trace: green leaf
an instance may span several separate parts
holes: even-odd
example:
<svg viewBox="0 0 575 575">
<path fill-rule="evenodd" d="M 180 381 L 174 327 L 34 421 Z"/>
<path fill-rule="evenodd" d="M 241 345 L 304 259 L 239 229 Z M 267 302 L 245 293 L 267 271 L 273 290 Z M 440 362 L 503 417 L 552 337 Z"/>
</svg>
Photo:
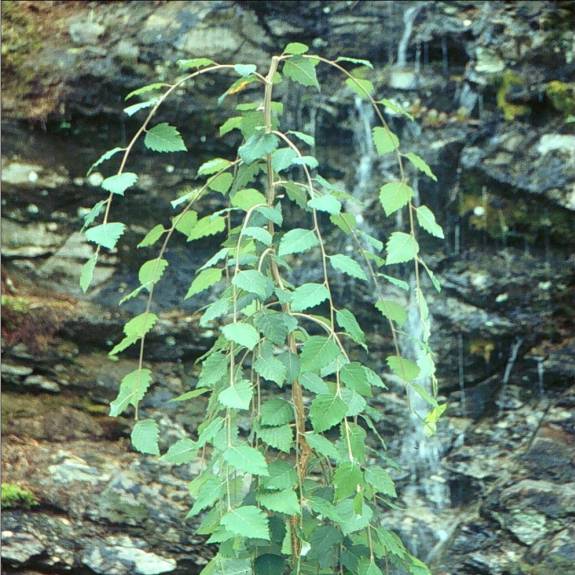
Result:
<svg viewBox="0 0 575 575">
<path fill-rule="evenodd" d="M 209 392 L 210 390 L 206 388 L 200 388 L 198 389 L 194 389 L 184 393 L 176 397 L 169 400 L 171 402 L 177 402 L 190 400 Z"/>
<path fill-rule="evenodd" d="M 373 84 L 370 80 L 356 77 L 352 78 L 347 78 L 345 82 L 348 87 L 357 95 L 364 99 L 370 99 L 367 97 L 374 93 L 375 88 Z"/>
<path fill-rule="evenodd" d="M 160 82 L 156 82 L 144 86 L 137 89 L 129 93 L 125 98 L 125 100 L 131 99 L 132 97 L 153 91 L 159 90 L 170 85 Z"/>
<path fill-rule="evenodd" d="M 269 525 L 267 515 L 261 510 L 254 506 L 244 506 L 232 510 L 225 514 L 221 519 L 221 523 L 227 531 L 246 538 L 252 538 L 270 540 Z"/>
<path fill-rule="evenodd" d="M 213 440 L 221 429 L 223 428 L 225 420 L 221 417 L 217 417 L 204 427 L 205 423 L 201 424 L 199 428 L 201 431 L 199 435 L 197 443 L 199 447 L 203 447 L 207 443 Z"/>
<path fill-rule="evenodd" d="M 124 113 L 131 117 L 141 110 L 149 108 L 153 106 L 158 102 L 158 98 L 153 98 L 153 99 L 135 104 L 134 104 L 123 109 Z"/>
<path fill-rule="evenodd" d="M 340 431 L 341 433 L 341 443 L 347 443 L 346 435 L 349 437 L 349 444 L 354 460 L 362 464 L 365 462 L 366 455 L 367 435 L 366 431 L 359 424 L 351 423 L 344 423 L 341 427 Z M 347 444 L 345 448 L 346 456 L 349 457 Z"/>
<path fill-rule="evenodd" d="M 213 559 L 212 559 L 206 567 L 201 571 L 200 575 L 253 575 L 252 565 L 250 559 L 231 559 L 218 555 Z"/>
<path fill-rule="evenodd" d="M 329 257 L 330 263 L 334 269 L 355 278 L 366 281 L 369 279 L 360 265 L 351 257 L 341 254 L 336 254 Z"/>
<path fill-rule="evenodd" d="M 309 51 L 309 47 L 303 43 L 297 42 L 291 42 L 285 47 L 284 52 L 286 54 L 297 55 L 301 55 Z"/>
<path fill-rule="evenodd" d="M 312 402 L 310 410 L 310 417 L 313 427 L 316 432 L 323 432 L 340 423 L 346 415 L 347 409 L 347 405 L 339 395 L 323 394 L 317 396 Z"/>
<path fill-rule="evenodd" d="M 341 390 L 341 396 L 343 400 L 347 407 L 346 416 L 350 417 L 354 417 L 358 415 L 365 410 L 367 404 L 365 399 L 358 393 L 354 390 L 349 388 L 345 388 Z"/>
<path fill-rule="evenodd" d="M 247 227 L 243 229 L 243 235 L 254 239 L 269 247 L 273 243 L 273 238 L 269 231 L 263 228 L 257 227 Z"/>
<path fill-rule="evenodd" d="M 379 196 L 381 204 L 385 212 L 386 216 L 389 216 L 409 203 L 413 195 L 413 191 L 410 186 L 402 182 L 391 182 L 381 187 Z"/>
<path fill-rule="evenodd" d="M 220 127 L 219 130 L 220 137 L 236 129 L 240 129 L 242 122 L 243 118 L 240 116 L 236 116 L 227 119 Z"/>
<path fill-rule="evenodd" d="M 206 216 L 197 221 L 197 222 L 193 227 L 188 235 L 188 242 L 208 236 L 215 235 L 225 230 L 225 219 L 221 216 L 211 216 Z"/>
<path fill-rule="evenodd" d="M 80 287 L 85 294 L 89 288 L 91 284 L 93 279 L 93 275 L 97 262 L 97 254 L 94 254 L 90 259 L 86 261 L 82 267 L 80 278 Z"/>
<path fill-rule="evenodd" d="M 359 344 L 364 344 L 366 340 L 365 335 L 354 314 L 348 310 L 338 310 L 336 313 L 336 319 L 338 324 L 352 339 L 354 341 Z"/>
<path fill-rule="evenodd" d="M 282 452 L 289 453 L 293 445 L 293 435 L 291 426 L 287 425 L 277 427 L 263 428 L 258 431 L 258 437 L 270 446 Z"/>
<path fill-rule="evenodd" d="M 407 382 L 411 382 L 419 377 L 420 369 L 414 362 L 400 356 L 395 355 L 387 357 L 386 362 L 393 373 L 402 379 Z"/>
<path fill-rule="evenodd" d="M 269 475 L 268 467 L 264 455 L 254 448 L 244 445 L 228 447 L 223 453 L 223 457 L 226 462 L 237 470 L 256 475 L 265 476 Z"/>
<path fill-rule="evenodd" d="M 362 485 L 363 481 L 362 473 L 359 466 L 355 463 L 350 462 L 346 462 L 341 464 L 337 467 L 333 477 L 333 483 L 335 487 L 335 493 L 336 501 L 340 501 L 356 494 L 358 487 Z"/>
<path fill-rule="evenodd" d="M 333 339 L 323 336 L 312 336 L 304 343 L 301 355 L 301 367 L 302 371 L 313 371 L 317 372 L 332 363 L 341 353 L 339 348 Z"/>
<path fill-rule="evenodd" d="M 294 165 L 302 165 L 306 166 L 311 169 L 315 169 L 319 166 L 319 162 L 315 157 L 311 156 L 299 156 L 293 160 Z"/>
<path fill-rule="evenodd" d="M 419 225 L 429 233 L 434 236 L 439 238 L 444 239 L 444 233 L 442 227 L 436 222 L 435 217 L 432 211 L 426 206 L 422 205 L 416 209 L 417 218 Z"/>
<path fill-rule="evenodd" d="M 272 153 L 277 147 L 279 142 L 277 137 L 273 134 L 260 131 L 250 136 L 243 145 L 238 148 L 238 155 L 245 164 L 250 164 L 261 158 L 263 158 L 267 155 Z"/>
<path fill-rule="evenodd" d="M 388 282 L 397 287 L 405 291 L 409 291 L 409 284 L 406 282 L 397 278 L 384 274 L 377 274 L 385 278 Z"/>
<path fill-rule="evenodd" d="M 339 460 L 339 452 L 333 443 L 323 436 L 313 432 L 305 432 L 306 440 L 309 446 L 316 452 L 325 457 L 331 458 L 336 461 Z"/>
<path fill-rule="evenodd" d="M 87 240 L 101 246 L 111 250 L 114 249 L 120 237 L 125 232 L 125 225 L 122 223 L 117 222 L 113 223 L 108 223 L 99 225 L 91 228 L 86 231 L 86 236 Z"/>
<path fill-rule="evenodd" d="M 436 431 L 437 424 L 442 414 L 444 413 L 449 404 L 445 403 L 440 405 L 435 406 L 432 411 L 429 412 L 425 418 L 425 422 L 424 431 L 426 436 L 430 437 L 434 435 Z"/>
<path fill-rule="evenodd" d="M 222 491 L 226 484 L 226 477 L 217 477 L 208 473 L 204 473 L 189 484 L 190 495 L 194 497 L 195 501 L 193 506 L 187 517 L 191 517 L 198 514 L 205 509 L 213 505 L 220 498 Z"/>
<path fill-rule="evenodd" d="M 190 59 L 181 59 L 177 61 L 178 67 L 182 70 L 200 69 L 216 64 L 213 60 L 203 57 L 198 58 Z"/>
<path fill-rule="evenodd" d="M 121 382 L 118 395 L 115 400 L 110 403 L 110 416 L 116 417 L 122 414 L 129 405 L 136 407 L 143 398 L 151 382 L 152 374 L 149 369 L 137 369 L 124 376 Z"/>
<path fill-rule="evenodd" d="M 88 177 L 96 167 L 100 166 L 104 162 L 109 160 L 117 154 L 117 153 L 125 151 L 125 148 L 117 147 L 112 149 L 105 152 L 92 164 L 87 173 Z"/>
<path fill-rule="evenodd" d="M 351 499 L 346 499 L 338 504 L 336 507 L 336 511 L 342 517 L 341 527 L 343 534 L 346 535 L 365 529 L 370 523 L 373 516 L 373 511 L 365 502 L 362 506 L 361 513 L 358 513 L 356 508 L 354 506 L 354 501 Z"/>
<path fill-rule="evenodd" d="M 342 381 L 346 386 L 360 394 L 366 396 L 371 396 L 371 388 L 366 371 L 362 365 L 358 362 L 350 362 L 342 367 L 340 371 L 340 377 Z"/>
<path fill-rule="evenodd" d="M 278 398 L 268 400 L 262 404 L 260 414 L 260 420 L 262 425 L 271 426 L 280 426 L 294 422 L 294 413 L 293 406 L 288 401 Z"/>
<path fill-rule="evenodd" d="M 184 438 L 171 445 L 167 453 L 165 453 L 160 459 L 168 463 L 176 464 L 176 465 L 189 463 L 195 460 L 196 458 L 199 447 L 197 443 L 188 438 Z"/>
<path fill-rule="evenodd" d="M 293 165 L 294 161 L 298 156 L 297 152 L 291 148 L 287 147 L 275 150 L 272 155 L 272 168 L 274 172 L 278 173 L 285 170 L 290 168 Z"/>
<path fill-rule="evenodd" d="M 329 291 L 323 284 L 311 283 L 307 283 L 300 286 L 293 291 L 291 302 L 293 311 L 300 312 L 318 305 L 329 298 Z"/>
<path fill-rule="evenodd" d="M 371 561 L 366 558 L 360 560 L 358 567 L 358 575 L 383 575 L 383 573 L 373 560 Z"/>
<path fill-rule="evenodd" d="M 308 207 L 320 211 L 326 212 L 333 215 L 341 213 L 341 202 L 334 197 L 330 195 L 326 194 L 327 195 L 317 196 L 308 201 Z"/>
<path fill-rule="evenodd" d="M 185 299 L 187 299 L 209 288 L 217 283 L 221 280 L 223 270 L 218 268 L 207 268 L 200 272 L 193 281 L 186 294 Z"/>
<path fill-rule="evenodd" d="M 271 493 L 260 494 L 257 497 L 258 502 L 264 507 L 270 510 L 292 516 L 295 515 L 299 515 L 301 511 L 297 495 L 294 490 L 290 489 Z"/>
<path fill-rule="evenodd" d="M 292 80 L 304 86 L 311 86 L 320 89 L 319 83 L 317 79 L 316 71 L 317 61 L 312 59 L 299 57 L 296 56 L 286 61 L 283 68 L 283 74 Z"/>
<path fill-rule="evenodd" d="M 222 158 L 215 158 L 203 163 L 198 169 L 198 175 L 210 175 L 224 170 L 228 168 L 231 164 L 229 160 Z"/>
<path fill-rule="evenodd" d="M 176 230 L 183 234 L 187 236 L 191 233 L 198 221 L 198 217 L 197 212 L 190 210 L 180 214 L 174 218 L 174 225 Z"/>
<path fill-rule="evenodd" d="M 139 243 L 137 246 L 139 248 L 148 247 L 154 245 L 166 231 L 164 227 L 160 223 L 159 225 L 154 226 Z"/>
<path fill-rule="evenodd" d="M 410 152 L 405 155 L 413 166 L 417 169 L 422 172 L 435 182 L 437 182 L 437 178 L 429 166 L 424 159 L 417 154 Z"/>
<path fill-rule="evenodd" d="M 270 355 L 266 357 L 261 356 L 255 361 L 254 368 L 259 375 L 268 380 L 274 382 L 281 387 L 286 380 L 287 370 L 286 366 L 278 359 Z"/>
<path fill-rule="evenodd" d="M 146 262 L 140 267 L 139 274 L 139 280 L 143 287 L 150 291 L 153 285 L 159 281 L 168 265 L 167 260 L 155 258 L 157 259 L 150 260 Z"/>
<path fill-rule="evenodd" d="M 419 251 L 418 243 L 412 235 L 401 232 L 394 232 L 391 235 L 386 245 L 387 254 L 386 261 L 386 265 L 406 262 L 415 259 Z"/>
<path fill-rule="evenodd" d="M 305 186 L 292 182 L 283 182 L 281 185 L 283 186 L 286 192 L 289 199 L 301 208 L 305 209 L 307 205 L 307 192 Z"/>
<path fill-rule="evenodd" d="M 234 64 L 234 69 L 239 75 L 243 77 L 248 76 L 253 73 L 256 72 L 257 68 L 255 65 L 251 64 L 236 64 L 235 66 Z"/>
<path fill-rule="evenodd" d="M 113 356 L 124 350 L 146 334 L 153 328 L 158 319 L 155 313 L 146 312 L 133 317 L 124 327 L 124 331 L 125 335 L 124 339 L 113 348 L 108 354 Z"/>
<path fill-rule="evenodd" d="M 241 380 L 241 381 L 224 389 L 219 393 L 218 398 L 219 402 L 226 407 L 234 409 L 248 410 L 253 396 L 253 390 L 250 381 L 246 380 Z"/>
<path fill-rule="evenodd" d="M 291 254 L 305 252 L 319 245 L 318 238 L 313 230 L 298 228 L 288 231 L 282 238 L 279 245 L 278 254 L 281 257 Z"/>
<path fill-rule="evenodd" d="M 281 209 L 281 204 L 279 204 L 274 208 L 267 206 L 263 206 L 256 209 L 256 212 L 260 214 L 269 221 L 270 221 L 279 226 L 282 226 L 283 222 L 283 217 Z"/>
<path fill-rule="evenodd" d="M 179 132 L 175 127 L 167 123 L 160 123 L 147 131 L 144 141 L 145 146 L 150 150 L 163 153 L 169 152 L 188 151 Z"/>
<path fill-rule="evenodd" d="M 147 419 L 145 420 L 140 420 L 135 424 L 131 433 L 131 439 L 133 447 L 140 452 L 148 454 L 159 455 L 158 437 L 159 433 L 157 423 L 151 419 Z"/>
<path fill-rule="evenodd" d="M 290 130 L 287 134 L 291 134 L 311 147 L 315 147 L 315 139 L 313 136 L 303 133 L 299 131 Z"/>
<path fill-rule="evenodd" d="M 208 181 L 208 187 L 212 190 L 222 194 L 226 194 L 232 186 L 233 180 L 233 174 L 226 172 L 222 172 L 211 177 Z"/>
<path fill-rule="evenodd" d="M 232 279 L 232 284 L 248 293 L 253 293 L 263 300 L 267 299 L 273 292 L 273 283 L 269 277 L 256 270 L 244 270 L 246 271 L 241 271 Z"/>
<path fill-rule="evenodd" d="M 248 188 L 246 189 L 240 190 L 234 194 L 231 200 L 231 205 L 247 211 L 255 206 L 260 205 L 265 206 L 267 203 L 265 196 L 257 190 L 252 188 Z"/>
<path fill-rule="evenodd" d="M 298 377 L 300 373 L 300 361 L 298 355 L 288 351 L 286 351 L 278 355 L 278 359 L 286 366 L 287 372 L 287 380 L 290 384 L 294 382 Z"/>
<path fill-rule="evenodd" d="M 94 205 L 84 217 L 84 224 L 81 231 L 83 231 L 93 223 L 99 215 L 103 212 L 104 208 L 107 204 L 107 200 L 101 200 Z"/>
<path fill-rule="evenodd" d="M 279 555 L 275 555 L 270 553 L 266 553 L 257 557 L 254 563 L 254 572 L 252 573 L 251 568 L 246 575 L 278 575 L 285 572 L 285 567 L 286 559 Z"/>
<path fill-rule="evenodd" d="M 222 248 L 217 252 L 202 265 L 199 269 L 200 271 L 211 267 L 225 259 L 229 252 L 229 248 Z"/>
<path fill-rule="evenodd" d="M 370 61 L 364 59 L 360 59 L 348 57 L 338 57 L 335 62 L 348 62 L 373 69 L 373 66 Z"/>
<path fill-rule="evenodd" d="M 388 99 L 382 99 L 379 103 L 383 104 L 386 108 L 388 110 L 397 115 L 403 116 L 407 118 L 411 121 L 415 121 L 414 120 L 413 116 L 408 112 L 400 105 Z"/>
<path fill-rule="evenodd" d="M 396 498 L 397 494 L 395 488 L 394 483 L 387 471 L 380 467 L 375 465 L 370 465 L 366 468 L 365 475 L 366 481 L 379 492 L 389 497 Z"/>
<path fill-rule="evenodd" d="M 307 372 L 300 374 L 299 379 L 300 384 L 307 390 L 317 394 L 322 394 L 329 393 L 329 388 L 325 381 L 317 374 L 312 372 Z"/>
<path fill-rule="evenodd" d="M 257 313 L 254 319 L 255 325 L 263 334 L 265 338 L 278 345 L 282 345 L 285 341 L 289 333 L 297 328 L 297 320 L 289 315 L 271 310 L 267 310 Z"/>
<path fill-rule="evenodd" d="M 263 478 L 262 481 L 262 486 L 268 490 L 282 490 L 292 488 L 298 482 L 298 477 L 293 465 L 289 462 L 281 460 L 271 461 L 269 465 L 269 477 Z"/>
<path fill-rule="evenodd" d="M 383 316 L 396 323 L 400 327 L 406 323 L 407 319 L 407 310 L 401 305 L 396 302 L 390 300 L 380 299 L 374 306 L 381 312 Z"/>
<path fill-rule="evenodd" d="M 246 323 L 238 322 L 236 323 L 228 324 L 222 328 L 222 331 L 227 340 L 238 344 L 251 350 L 256 346 L 260 339 L 259 333 L 257 331 L 252 325 Z"/>
<path fill-rule="evenodd" d="M 377 152 L 381 157 L 395 150 L 399 147 L 399 139 L 395 134 L 386 128 L 383 128 L 378 126 L 372 130 L 373 138 L 373 142 L 377 151 Z"/>
<path fill-rule="evenodd" d="M 352 231 L 356 229 L 357 223 L 354 214 L 346 213 L 340 213 L 342 214 L 332 215 L 330 217 L 331 222 L 348 235 L 352 233 Z"/>
</svg>

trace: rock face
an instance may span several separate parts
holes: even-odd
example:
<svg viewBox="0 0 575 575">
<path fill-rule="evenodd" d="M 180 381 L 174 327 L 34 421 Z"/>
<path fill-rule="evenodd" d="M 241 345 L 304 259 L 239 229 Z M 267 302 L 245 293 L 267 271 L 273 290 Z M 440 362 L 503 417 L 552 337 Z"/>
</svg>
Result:
<svg viewBox="0 0 575 575">
<path fill-rule="evenodd" d="M 573 229 L 575 205 L 575 114 L 573 2 L 184 2 L 86 3 L 25 1 L 3 5 L 2 285 L 3 289 L 3 481 L 20 485 L 35 493 L 39 506 L 3 510 L 2 572 L 141 575 L 199 573 L 212 551 L 183 519 L 189 507 L 187 484 L 202 463 L 177 467 L 129 451 L 130 420 L 109 418 L 107 404 L 137 360 L 128 353 L 112 364 L 106 352 L 119 337 L 126 318 L 142 309 L 138 297 L 118 309 L 117 302 L 136 286 L 138 268 L 150 255 L 134 248 L 148 228 L 171 217 L 170 201 L 195 180 L 195 168 L 207 157 L 231 155 L 232 148 L 216 129 L 233 109 L 214 103 L 234 79 L 224 75 L 200 82 L 167 103 L 159 117 L 180 126 L 190 152 L 154 163 L 142 150 L 135 150 L 132 168 L 140 174 L 137 188 L 113 208 L 129 228 L 117 253 L 102 257 L 95 276 L 96 289 L 84 297 L 78 286 L 80 267 L 94 252 L 79 233 L 86 210 L 101 198 L 99 185 L 110 169 L 103 166 L 87 177 L 87 168 L 103 151 L 122 144 L 140 125 L 122 113 L 125 94 L 151 81 L 169 81 L 177 75 L 176 59 L 199 56 L 258 65 L 264 71 L 269 57 L 295 39 L 326 55 L 368 58 L 374 63 L 377 93 L 392 98 L 416 117 L 419 128 L 394 115 L 388 119 L 406 147 L 425 157 L 440 182 L 419 181 L 420 200 L 433 208 L 446 233 L 445 244 L 421 238 L 444 289 L 431 301 L 442 396 L 450 403 L 434 444 L 409 468 L 411 432 L 404 392 L 394 388 L 374 400 L 384 417 L 376 425 L 405 469 L 396 476 L 403 511 L 387 518 L 438 575 L 573 575 L 575 495 L 575 388 Z M 160 424 L 162 449 L 194 431 L 206 407 L 202 397 L 184 406 L 168 401 L 192 387 L 196 374 L 193 362 L 210 346 L 216 332 L 198 327 L 195 310 L 210 299 L 181 304 L 193 273 L 215 250 L 208 240 L 193 251 L 177 241 L 166 255 L 178 270 L 157 287 L 160 323 L 150 336 L 146 356 L 157 377 L 141 409 Z M 369 135 L 371 114 L 328 70 L 319 69 L 323 91 L 315 103 L 297 86 L 279 93 L 289 128 L 315 133 L 323 175 L 343 185 L 362 205 L 361 219 L 384 241 L 391 228 L 376 206 L 379 186 L 394 175 L 392 166 L 359 144 Z M 389 342 L 371 306 L 369 288 L 339 278 L 337 297 L 357 307 L 363 326 L 370 326 L 374 367 L 383 373 Z"/>
</svg>

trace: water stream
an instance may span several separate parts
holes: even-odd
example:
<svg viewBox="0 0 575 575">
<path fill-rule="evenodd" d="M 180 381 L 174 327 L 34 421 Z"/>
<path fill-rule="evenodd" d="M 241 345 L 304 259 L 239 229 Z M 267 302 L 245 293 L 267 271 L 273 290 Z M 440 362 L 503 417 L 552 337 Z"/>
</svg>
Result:
<svg viewBox="0 0 575 575">
<path fill-rule="evenodd" d="M 414 24 L 418 14 L 423 7 L 423 4 L 416 4 L 406 9 L 403 15 L 404 28 L 403 33 L 398 45 L 396 67 L 401 68 L 406 66 L 407 60 L 407 51 Z"/>
</svg>

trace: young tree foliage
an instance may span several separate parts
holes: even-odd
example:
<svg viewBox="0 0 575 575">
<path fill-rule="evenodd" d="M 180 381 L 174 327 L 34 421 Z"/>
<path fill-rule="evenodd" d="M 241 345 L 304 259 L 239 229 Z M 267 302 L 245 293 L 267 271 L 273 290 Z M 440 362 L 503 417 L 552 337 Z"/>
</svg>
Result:
<svg viewBox="0 0 575 575">
<path fill-rule="evenodd" d="M 403 151 L 400 140 L 385 122 L 384 110 L 413 118 L 390 100 L 374 100 L 375 86 L 365 75 L 373 67 L 368 61 L 341 56 L 334 61 L 310 53 L 308 46 L 294 41 L 262 71 L 252 64 L 219 64 L 205 57 L 178 61 L 181 76 L 173 83 L 152 83 L 128 94 L 127 115 L 148 114 L 128 145 L 105 151 L 89 170 L 118 163 L 101 185 L 108 198 L 98 202 L 85 217 L 85 237 L 96 249 L 81 271 L 80 285 L 87 292 L 101 251 L 114 251 L 129 222 L 114 221 L 114 204 L 138 187 L 139 175 L 127 170 L 130 154 L 138 141 L 161 161 L 164 154 L 187 153 L 186 142 L 176 125 L 155 122 L 156 112 L 170 95 L 188 82 L 216 72 L 233 77 L 220 102 L 242 95 L 232 116 L 222 120 L 219 135 L 242 134 L 236 156 L 211 158 L 198 168 L 196 184 L 171 202 L 174 212 L 170 222 L 157 222 L 142 239 L 137 247 L 154 251 L 138 271 L 139 287 L 121 300 L 145 296 L 145 310 L 125 323 L 123 338 L 110 349 L 112 357 L 137 344 L 140 351 L 138 368 L 124 376 L 109 410 L 112 416 L 135 414 L 131 438 L 134 449 L 174 465 L 189 464 L 202 454 L 207 464 L 188 487 L 193 500 L 188 517 L 204 514 L 197 532 L 220 546 L 216 557 L 202 570 L 203 575 L 330 574 L 380 575 L 390 564 L 415 575 L 425 575 L 429 570 L 409 553 L 396 535 L 382 526 L 380 512 L 398 496 L 385 458 L 378 462 L 369 438 L 375 430 L 369 401 L 387 389 L 379 374 L 355 357 L 365 357 L 369 342 L 363 327 L 345 301 L 337 301 L 331 286 L 335 278 L 371 286 L 374 309 L 389 326 L 395 353 L 386 360 L 390 376 L 415 390 L 433 409 L 423 424 L 427 433 L 433 433 L 444 406 L 420 384 L 421 376 L 435 378 L 435 367 L 429 345 L 429 314 L 419 278 L 423 267 L 437 290 L 440 284 L 422 258 L 417 228 L 438 239 L 444 234 L 428 206 L 416 206 L 408 177 L 410 169 L 437 180 L 430 167 L 415 153 Z M 342 73 L 347 87 L 372 105 L 380 122 L 371 133 L 377 153 L 397 160 L 396 178 L 380 184 L 379 197 L 384 217 L 405 209 L 409 225 L 380 240 L 359 229 L 354 215 L 344 209 L 347 193 L 322 177 L 317 159 L 309 153 L 316 144 L 314 136 L 282 124 L 283 105 L 274 98 L 274 90 L 289 90 L 294 83 L 318 92 L 320 65 Z M 190 244 L 208 236 L 221 245 L 192 275 L 184 300 L 215 288 L 217 295 L 203 311 L 199 326 L 219 329 L 219 338 L 200 361 L 197 385 L 172 401 L 207 401 L 205 419 L 189 437 L 179 440 L 160 454 L 160 429 L 154 418 L 140 418 L 139 405 L 154 382 L 154 374 L 145 364 L 145 339 L 159 320 L 151 306 L 156 286 L 170 274 L 166 253 L 171 238 L 178 234 Z M 399 352 L 398 332 L 409 318 L 406 304 L 383 292 L 381 281 L 405 292 L 413 291 L 423 327 L 419 348 L 424 352 L 417 363 Z M 336 253 L 322 236 L 327 226 L 348 237 L 357 247 L 352 255 Z M 299 265 L 321 270 L 321 278 L 294 286 L 289 269 Z M 209 193 L 220 200 L 222 208 L 210 214 L 196 211 Z M 286 229 L 283 214 L 287 209 L 298 212 L 298 228 Z M 414 288 L 397 276 L 407 266 L 412 266 L 416 280 Z M 250 87 L 251 101 L 242 98 L 245 87 Z"/>
</svg>

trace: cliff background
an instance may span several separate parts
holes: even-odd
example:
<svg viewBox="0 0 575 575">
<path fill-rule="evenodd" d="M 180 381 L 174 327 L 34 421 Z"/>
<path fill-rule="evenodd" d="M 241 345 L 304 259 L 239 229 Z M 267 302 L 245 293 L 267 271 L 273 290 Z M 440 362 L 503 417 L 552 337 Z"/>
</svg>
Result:
<svg viewBox="0 0 575 575">
<path fill-rule="evenodd" d="M 416 117 L 418 128 L 399 117 L 389 118 L 407 148 L 422 155 L 438 175 L 438 183 L 419 181 L 420 200 L 433 208 L 446 232 L 446 241 L 425 245 L 444 287 L 431 304 L 442 395 L 450 404 L 435 441 L 422 442 L 411 422 L 403 391 L 396 387 L 375 399 L 382 416 L 377 426 L 403 470 L 395 471 L 402 510 L 382 516 L 437 575 L 569 575 L 575 574 L 575 379 L 574 300 L 575 122 L 575 2 L 369 2 L 227 2 L 142 1 L 138 2 L 2 2 L 2 370 L 3 572 L 33 575 L 53 573 L 117 575 L 190 574 L 199 572 L 212 552 L 182 519 L 190 505 L 186 484 L 195 474 L 194 466 L 171 466 L 129 451 L 130 420 L 107 418 L 107 401 L 115 396 L 119 380 L 135 363 L 128 355 L 113 364 L 106 355 L 127 317 L 142 305 L 137 299 L 119 310 L 116 302 L 136 284 L 138 267 L 147 256 L 134 248 L 147 229 L 170 216 L 169 202 L 195 177 L 195 169 L 207 158 L 232 153 L 231 141 L 218 137 L 217 127 L 233 108 L 215 104 L 229 80 L 215 76 L 170 99 L 159 117 L 180 127 L 190 152 L 157 159 L 139 148 L 132 165 L 141 175 L 136 192 L 114 206 L 119 218 L 131 223 L 119 250 L 99 266 L 96 289 L 85 297 L 78 288 L 80 266 L 93 252 L 79 234 L 85 210 L 100 198 L 99 184 L 107 169 L 86 178 L 87 168 L 103 151 L 124 143 L 140 124 L 122 113 L 126 93 L 146 83 L 175 78 L 179 58 L 207 56 L 221 62 L 252 62 L 265 71 L 269 57 L 290 41 L 302 41 L 323 55 L 368 58 L 374 63 L 377 94 L 399 102 Z M 363 216 L 378 236 L 385 239 L 392 225 L 382 219 L 376 193 L 392 169 L 368 146 L 372 114 L 329 70 L 320 69 L 320 98 L 294 84 L 282 94 L 288 127 L 316 134 L 324 177 L 340 182 L 364 204 Z M 199 328 L 193 306 L 180 304 L 195 269 L 216 250 L 208 240 L 195 249 L 176 244 L 168 256 L 181 265 L 158 293 L 162 322 L 150 340 L 148 356 L 160 378 L 145 402 L 146 413 L 159 421 L 165 444 L 185 436 L 203 416 L 202 399 L 180 408 L 166 402 L 191 387 L 196 375 L 193 361 L 209 347 L 214 332 Z M 383 372 L 388 341 L 384 327 L 369 305 L 369 289 L 341 279 L 339 295 L 360 310 L 374 348 L 373 367 Z"/>
</svg>

